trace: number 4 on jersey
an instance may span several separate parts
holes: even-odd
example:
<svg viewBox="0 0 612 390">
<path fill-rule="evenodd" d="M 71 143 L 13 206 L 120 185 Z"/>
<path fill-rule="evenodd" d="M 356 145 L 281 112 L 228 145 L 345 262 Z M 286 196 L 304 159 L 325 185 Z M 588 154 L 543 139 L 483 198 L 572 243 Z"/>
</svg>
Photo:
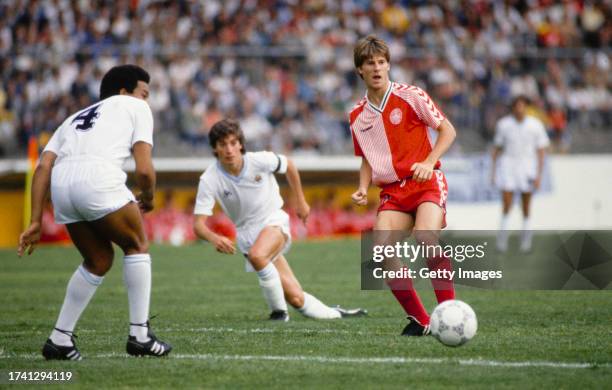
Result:
<svg viewBox="0 0 612 390">
<path fill-rule="evenodd" d="M 72 124 L 78 121 L 82 121 L 81 123 L 77 124 L 76 128 L 77 130 L 86 131 L 90 130 L 93 126 L 96 120 L 100 114 L 98 110 L 101 104 L 98 104 L 80 113 L 75 117 L 71 123 Z"/>
</svg>

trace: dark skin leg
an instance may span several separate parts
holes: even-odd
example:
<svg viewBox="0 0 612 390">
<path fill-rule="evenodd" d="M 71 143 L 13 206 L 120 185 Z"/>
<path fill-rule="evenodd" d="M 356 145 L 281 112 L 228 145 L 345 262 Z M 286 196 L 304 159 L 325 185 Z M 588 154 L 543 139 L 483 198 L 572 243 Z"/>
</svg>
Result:
<svg viewBox="0 0 612 390">
<path fill-rule="evenodd" d="M 68 224 L 67 228 L 74 243 L 84 259 L 84 266 L 90 272 L 99 276 L 105 275 L 112 266 L 114 253 L 112 243 L 117 244 L 123 251 L 125 255 L 148 253 L 148 243 L 143 229 L 140 211 L 136 203 L 130 202 L 118 210 L 98 220 L 89 222 L 80 222 Z"/>
<path fill-rule="evenodd" d="M 507 191 L 502 191 L 502 200 L 503 214 L 506 215 L 508 214 L 512 206 L 513 200 L 513 192 Z"/>
</svg>

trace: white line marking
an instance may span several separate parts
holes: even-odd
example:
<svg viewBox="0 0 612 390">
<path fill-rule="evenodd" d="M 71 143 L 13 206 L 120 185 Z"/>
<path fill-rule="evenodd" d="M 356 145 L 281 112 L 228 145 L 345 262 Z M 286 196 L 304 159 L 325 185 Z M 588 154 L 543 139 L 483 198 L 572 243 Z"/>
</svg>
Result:
<svg viewBox="0 0 612 390">
<path fill-rule="evenodd" d="M 452 364 L 464 366 L 516 368 L 533 367 L 576 369 L 599 368 L 612 368 L 612 363 L 605 363 L 599 364 L 595 363 L 540 361 L 501 361 L 477 359 L 420 358 L 396 357 L 341 357 L 294 355 L 226 355 L 204 354 L 175 354 L 168 357 L 170 359 L 199 360 L 257 361 L 279 361 L 329 363 L 346 364 Z M 43 360 L 39 354 L 18 354 L 16 355 L 0 355 L 0 359 L 10 359 Z M 109 354 L 98 354 L 85 356 L 90 359 L 130 358 L 127 354 L 111 353 Z"/>
<path fill-rule="evenodd" d="M 355 331 L 343 329 L 315 329 L 297 328 L 293 329 L 289 328 L 249 328 L 245 329 L 222 327 L 204 327 L 200 328 L 155 328 L 155 332 L 202 333 L 237 333 L 241 334 L 262 333 L 298 333 L 302 334 L 307 333 L 334 334 L 366 335 L 365 331 Z M 18 330 L 14 331 L 0 331 L 0 336 L 34 335 L 50 333 L 39 330 Z M 105 331 L 90 329 L 77 329 L 75 332 L 79 334 L 93 333 L 98 334 L 109 334 L 114 333 L 114 330 Z M 371 332 L 366 334 L 372 334 Z"/>
</svg>

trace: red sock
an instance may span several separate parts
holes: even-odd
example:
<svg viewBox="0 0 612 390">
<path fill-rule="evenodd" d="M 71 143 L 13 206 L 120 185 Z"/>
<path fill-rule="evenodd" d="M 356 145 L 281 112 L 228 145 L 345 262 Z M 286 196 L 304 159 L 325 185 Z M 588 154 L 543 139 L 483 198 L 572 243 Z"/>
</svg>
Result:
<svg viewBox="0 0 612 390">
<path fill-rule="evenodd" d="M 447 300 L 455 299 L 454 283 L 452 279 L 447 277 L 448 278 L 438 278 L 436 279 L 432 278 L 431 281 L 438 303 L 441 303 Z M 450 258 L 444 257 L 440 258 L 434 258 L 426 260 L 430 271 L 441 270 L 452 271 L 452 266 Z"/>
<path fill-rule="evenodd" d="M 408 278 L 406 279 L 401 279 L 390 279 L 386 281 L 393 294 L 408 315 L 415 318 L 420 324 L 424 326 L 429 324 L 429 316 L 413 286 L 412 280 Z"/>
</svg>

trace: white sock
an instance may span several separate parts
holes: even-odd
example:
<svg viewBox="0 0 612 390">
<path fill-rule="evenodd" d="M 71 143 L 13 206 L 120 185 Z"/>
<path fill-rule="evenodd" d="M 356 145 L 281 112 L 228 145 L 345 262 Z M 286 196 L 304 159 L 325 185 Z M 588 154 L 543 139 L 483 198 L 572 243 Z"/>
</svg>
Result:
<svg viewBox="0 0 612 390">
<path fill-rule="evenodd" d="M 271 311 L 276 311 L 278 310 L 287 311 L 287 305 L 284 298 L 284 294 L 279 274 L 276 268 L 272 262 L 269 262 L 264 268 L 257 272 L 257 273 L 264 297 Z"/>
<path fill-rule="evenodd" d="M 522 229 L 523 231 L 527 231 L 530 230 L 531 226 L 530 222 L 530 218 L 528 217 L 523 219 L 523 224 Z"/>
<path fill-rule="evenodd" d="M 130 324 L 145 324 L 149 318 L 149 310 L 151 286 L 151 258 L 149 254 L 137 254 L 133 255 L 128 255 L 124 257 L 124 269 L 123 267 L 124 281 L 128 292 L 129 310 L 129 316 Z M 130 325 L 130 329 L 129 334 L 136 337 L 139 342 L 145 342 L 149 340 L 148 333 L 148 328 L 144 326 Z"/>
<path fill-rule="evenodd" d="M 324 304 L 319 300 L 315 297 L 305 292 L 304 293 L 304 305 L 298 309 L 304 316 L 316 319 L 334 319 L 341 318 L 340 312 Z"/>
<path fill-rule="evenodd" d="M 102 282 L 104 277 L 95 275 L 86 270 L 81 264 L 74 273 L 68 283 L 65 297 L 55 328 L 72 333 L 79 318 L 93 296 L 97 288 Z M 66 334 L 54 329 L 51 334 L 50 338 L 55 345 L 68 346 L 73 345 L 70 336 Z"/>
<path fill-rule="evenodd" d="M 509 220 L 509 214 L 504 214 L 501 219 L 500 230 L 508 230 Z"/>
</svg>

